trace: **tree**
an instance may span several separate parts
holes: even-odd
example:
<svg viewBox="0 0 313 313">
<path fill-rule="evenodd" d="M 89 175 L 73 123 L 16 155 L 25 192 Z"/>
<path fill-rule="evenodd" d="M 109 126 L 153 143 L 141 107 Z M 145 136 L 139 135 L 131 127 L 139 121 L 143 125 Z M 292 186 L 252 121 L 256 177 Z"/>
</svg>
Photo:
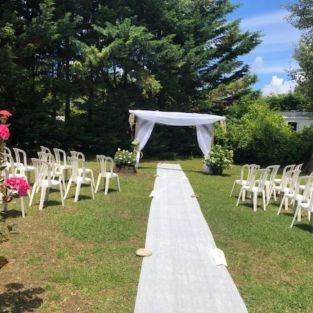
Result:
<svg viewBox="0 0 313 313">
<path fill-rule="evenodd" d="M 228 0 L 135 0 L 131 1 L 109 0 L 49 0 L 27 1 L 12 0 L 0 2 L 0 98 L 11 105 L 16 117 L 16 123 L 13 128 L 18 145 L 36 150 L 38 144 L 57 145 L 89 151 L 112 153 L 118 146 L 128 144 L 130 137 L 127 120 L 129 108 L 144 108 L 175 111 L 211 112 L 224 114 L 233 103 L 248 93 L 255 78 L 250 75 L 248 66 L 239 60 L 240 56 L 249 52 L 259 43 L 259 34 L 239 31 L 240 21 L 228 21 L 226 16 L 236 8 Z M 171 133 L 163 129 L 168 136 L 168 148 L 181 137 L 186 138 L 186 146 L 191 145 L 188 134 L 189 130 L 171 129 Z M 64 117 L 65 122 L 59 121 L 59 117 Z"/>
<path fill-rule="evenodd" d="M 296 3 L 288 6 L 291 13 L 289 20 L 294 26 L 303 31 L 303 33 L 298 47 L 295 52 L 295 59 L 299 62 L 300 70 L 294 72 L 293 75 L 297 80 L 299 85 L 298 90 L 306 96 L 308 100 L 307 110 L 313 111 L 313 103 L 312 99 L 313 93 L 313 17 L 313 2 L 310 0 L 300 0 Z"/>
</svg>

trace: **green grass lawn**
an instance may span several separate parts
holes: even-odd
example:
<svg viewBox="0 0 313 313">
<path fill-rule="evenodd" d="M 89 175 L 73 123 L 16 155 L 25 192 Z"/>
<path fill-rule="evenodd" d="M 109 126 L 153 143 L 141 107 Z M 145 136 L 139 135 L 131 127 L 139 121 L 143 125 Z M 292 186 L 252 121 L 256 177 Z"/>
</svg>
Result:
<svg viewBox="0 0 313 313">
<path fill-rule="evenodd" d="M 58 202 L 58 193 L 51 193 L 51 199 L 43 212 L 38 212 L 38 197 L 25 220 L 15 214 L 14 208 L 18 208 L 19 203 L 13 204 L 6 220 L 7 224 L 18 223 L 20 234 L 10 236 L 11 240 L 0 245 L 0 254 L 8 257 L 9 263 L 0 270 L 0 313 L 9 307 L 8 312 L 27 312 L 32 310 L 38 312 L 133 312 L 141 264 L 141 260 L 135 256 L 135 249 L 144 246 L 146 227 L 150 204 L 149 194 L 153 187 L 156 162 L 142 163 L 138 176 L 121 176 L 122 192 L 118 194 L 113 183 L 111 193 L 105 197 L 103 190 L 97 194 L 94 201 L 89 198 L 90 193 L 88 188 L 83 189 L 81 199 L 76 205 L 73 201 L 74 188 L 63 209 Z M 236 197 L 229 198 L 229 193 L 233 180 L 238 176 L 240 168 L 235 166 L 222 177 L 209 176 L 202 173 L 202 163 L 200 159 L 174 162 L 180 163 L 188 176 L 197 195 L 203 212 L 219 248 L 223 249 L 226 255 L 230 272 L 250 312 L 313 312 L 313 286 L 312 281 L 313 237 L 305 220 L 290 230 L 291 215 L 286 213 L 276 217 L 277 205 L 271 205 L 265 213 L 260 209 L 255 214 L 249 202 L 235 207 Z M 95 162 L 90 162 L 90 166 L 96 167 Z"/>
</svg>

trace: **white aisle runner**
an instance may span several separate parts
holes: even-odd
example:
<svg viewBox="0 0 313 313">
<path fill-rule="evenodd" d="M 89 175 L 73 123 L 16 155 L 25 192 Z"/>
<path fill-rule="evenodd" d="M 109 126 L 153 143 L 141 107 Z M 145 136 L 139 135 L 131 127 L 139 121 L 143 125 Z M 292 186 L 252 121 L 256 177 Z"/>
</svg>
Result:
<svg viewBox="0 0 313 313">
<path fill-rule="evenodd" d="M 159 164 L 157 170 L 157 177 L 155 182 L 148 224 L 146 243 L 146 248 L 152 250 L 153 255 L 143 260 L 135 308 L 135 313 L 237 313 L 247 312 L 246 307 L 226 267 L 222 266 L 216 266 L 211 260 L 210 250 L 216 247 L 213 237 L 200 209 L 197 199 L 192 197 L 194 193 L 188 179 L 179 165 L 169 164 Z"/>
</svg>

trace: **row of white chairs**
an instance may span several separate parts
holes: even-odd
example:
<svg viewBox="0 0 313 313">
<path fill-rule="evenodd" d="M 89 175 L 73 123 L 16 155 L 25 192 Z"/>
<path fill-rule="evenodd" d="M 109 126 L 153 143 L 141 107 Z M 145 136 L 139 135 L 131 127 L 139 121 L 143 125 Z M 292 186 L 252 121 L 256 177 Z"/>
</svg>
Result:
<svg viewBox="0 0 313 313">
<path fill-rule="evenodd" d="M 53 154 L 49 148 L 41 146 L 41 151 L 38 152 L 38 158 L 31 158 L 32 165 L 27 164 L 27 155 L 25 151 L 17 148 L 13 148 L 15 159 L 11 150 L 6 147 L 4 155 L 6 162 L 6 168 L 5 173 L 6 177 L 21 177 L 25 179 L 29 182 L 30 173 L 33 172 L 35 178 L 31 193 L 28 193 L 30 199 L 29 206 L 31 206 L 33 202 L 35 194 L 41 190 L 39 206 L 39 210 L 43 209 L 44 204 L 48 199 L 49 189 L 59 189 L 62 206 L 64 206 L 64 201 L 67 197 L 72 185 L 76 185 L 74 202 L 78 201 L 82 185 L 89 185 L 91 189 L 91 195 L 94 200 L 94 194 L 98 192 L 102 178 L 105 182 L 105 195 L 108 194 L 110 179 L 116 179 L 119 192 L 121 189 L 118 174 L 114 172 L 114 159 L 101 155 L 97 155 L 97 161 L 99 169 L 97 184 L 95 184 L 93 169 L 87 167 L 86 159 L 83 153 L 75 151 L 70 151 L 69 157 L 63 149 L 53 148 Z M 25 217 L 25 212 L 23 198 L 21 198 L 22 217 Z M 68 182 L 66 178 L 70 174 Z"/>
<path fill-rule="evenodd" d="M 292 221 L 291 227 L 293 226 L 296 219 L 301 220 L 301 210 L 307 210 L 309 220 L 313 209 L 313 173 L 307 176 L 300 176 L 302 167 L 302 164 L 295 165 L 295 164 L 286 166 L 283 170 L 281 178 L 276 177 L 280 166 L 275 164 L 264 169 L 260 169 L 260 166 L 253 164 L 245 164 L 241 169 L 241 178 L 234 181 L 230 196 L 232 196 L 235 186 L 240 185 L 241 187 L 236 206 L 239 206 L 240 200 L 244 201 L 247 193 L 252 195 L 253 210 L 257 211 L 257 205 L 258 195 L 261 194 L 263 202 L 263 209 L 265 210 L 272 197 L 277 201 L 277 194 L 281 195 L 281 200 L 277 214 L 280 215 L 283 205 L 287 211 L 290 203 L 295 206 L 294 217 Z"/>
</svg>

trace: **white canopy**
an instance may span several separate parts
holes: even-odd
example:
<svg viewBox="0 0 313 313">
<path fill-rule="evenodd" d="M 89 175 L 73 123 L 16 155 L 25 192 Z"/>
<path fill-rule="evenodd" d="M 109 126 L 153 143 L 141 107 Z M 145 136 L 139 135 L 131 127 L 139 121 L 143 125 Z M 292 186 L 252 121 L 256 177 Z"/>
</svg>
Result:
<svg viewBox="0 0 313 313">
<path fill-rule="evenodd" d="M 214 122 L 225 120 L 225 117 L 221 116 L 206 114 L 175 112 L 148 111 L 146 110 L 130 110 L 129 112 L 134 114 L 137 118 L 135 138 L 140 142 L 138 155 L 137 158 L 137 166 L 139 162 L 140 151 L 144 148 L 151 135 L 155 124 L 160 124 L 174 126 L 196 126 L 197 130 L 197 138 L 199 146 L 203 154 L 206 155 L 210 150 L 214 134 Z"/>
</svg>

